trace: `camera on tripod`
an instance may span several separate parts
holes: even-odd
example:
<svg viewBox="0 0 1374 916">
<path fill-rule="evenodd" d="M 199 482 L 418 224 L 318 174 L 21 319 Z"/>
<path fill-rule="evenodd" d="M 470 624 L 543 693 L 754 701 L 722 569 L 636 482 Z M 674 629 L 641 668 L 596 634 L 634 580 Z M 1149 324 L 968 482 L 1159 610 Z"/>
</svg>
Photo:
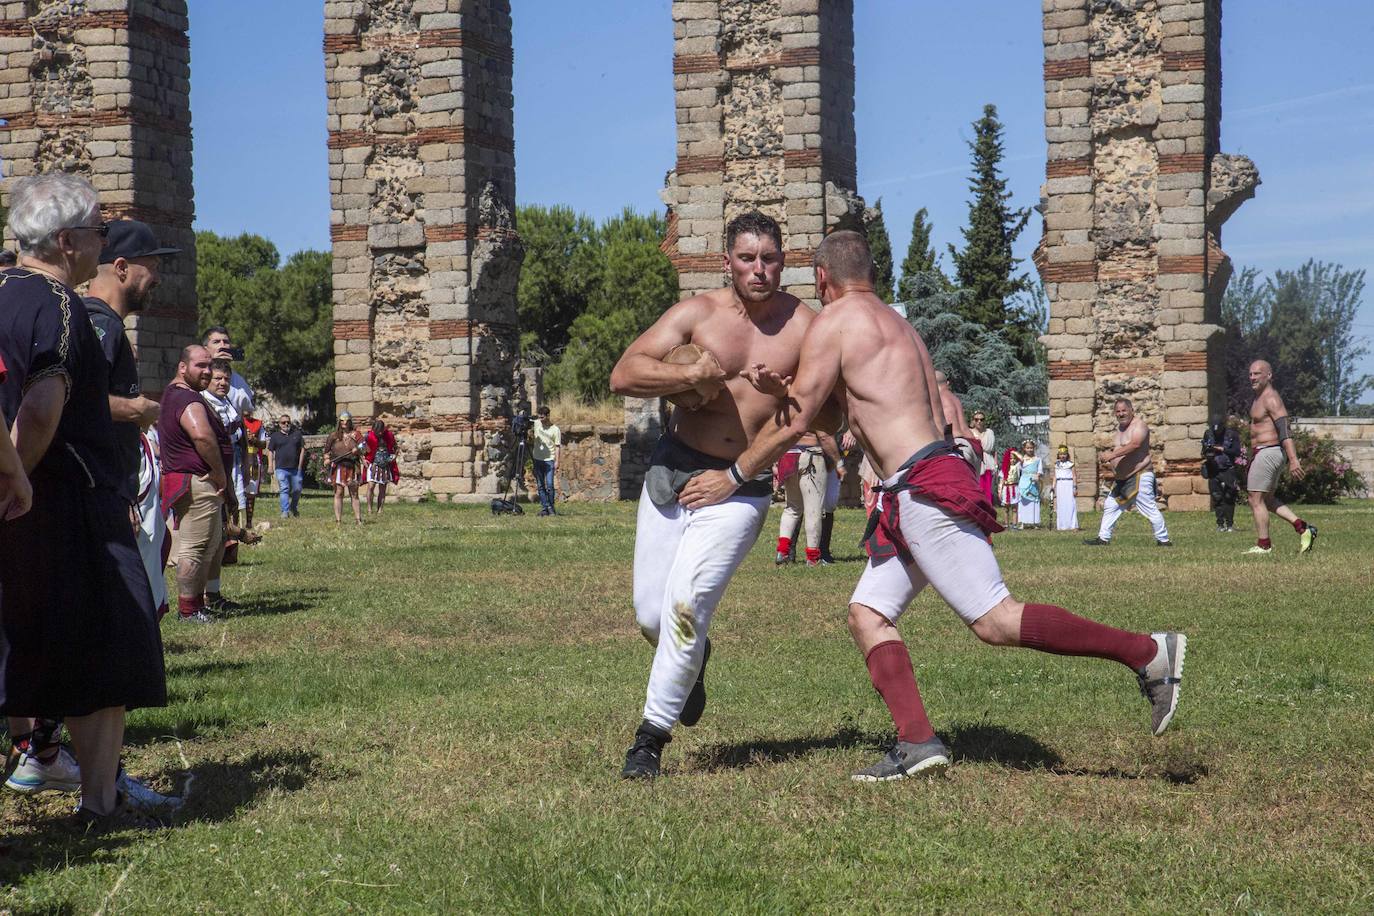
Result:
<svg viewBox="0 0 1374 916">
<path fill-rule="evenodd" d="M 528 434 L 532 426 L 532 419 L 530 415 L 527 411 L 519 411 L 512 415 L 511 426 L 512 435 L 522 441 Z"/>
<path fill-rule="evenodd" d="M 511 447 L 508 455 L 511 463 L 506 476 L 506 488 L 502 495 L 491 500 L 490 508 L 493 515 L 523 515 L 524 511 L 519 504 L 519 492 L 518 487 L 512 498 L 511 489 L 517 477 L 523 479 L 524 467 L 526 460 L 528 435 L 532 427 L 532 418 L 527 410 L 518 410 L 511 416 Z"/>
</svg>

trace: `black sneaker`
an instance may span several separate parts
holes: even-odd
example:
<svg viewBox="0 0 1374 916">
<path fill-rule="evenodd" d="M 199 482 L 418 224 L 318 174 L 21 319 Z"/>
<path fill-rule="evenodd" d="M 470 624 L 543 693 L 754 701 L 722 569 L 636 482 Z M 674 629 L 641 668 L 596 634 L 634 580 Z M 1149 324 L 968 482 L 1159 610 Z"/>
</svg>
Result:
<svg viewBox="0 0 1374 916">
<path fill-rule="evenodd" d="M 679 721 L 682 725 L 689 727 L 695 726 L 699 721 L 706 705 L 706 692 L 704 682 L 705 672 L 711 653 L 711 641 L 706 637 L 703 661 L 696 680 L 683 708 Z"/>
<path fill-rule="evenodd" d="M 178 614 L 178 618 L 181 622 L 200 625 L 214 624 L 217 619 L 204 610 L 198 610 L 191 614 Z"/>
<path fill-rule="evenodd" d="M 647 722 L 642 722 L 636 733 L 633 745 L 627 752 L 624 766 L 621 775 L 623 779 L 654 779 L 659 775 L 662 748 L 671 741 L 670 733 Z"/>
<path fill-rule="evenodd" d="M 855 781 L 886 781 L 902 779 L 919 773 L 933 775 L 950 766 L 950 750 L 937 736 L 932 738 L 919 744 L 898 741 L 881 760 L 867 768 L 854 773 L 851 778 Z"/>
<path fill-rule="evenodd" d="M 1156 545 L 1160 547 L 1170 547 L 1174 546 L 1172 540 L 1164 540 L 1156 541 Z"/>
<path fill-rule="evenodd" d="M 1083 543 L 1088 546 L 1107 546 L 1110 544 L 1110 540 L 1104 540 L 1098 537 L 1094 537 L 1083 540 Z"/>
<path fill-rule="evenodd" d="M 205 610 L 221 616 L 233 616 L 243 611 L 243 605 L 219 594 L 212 597 L 207 595 L 205 603 Z"/>
</svg>

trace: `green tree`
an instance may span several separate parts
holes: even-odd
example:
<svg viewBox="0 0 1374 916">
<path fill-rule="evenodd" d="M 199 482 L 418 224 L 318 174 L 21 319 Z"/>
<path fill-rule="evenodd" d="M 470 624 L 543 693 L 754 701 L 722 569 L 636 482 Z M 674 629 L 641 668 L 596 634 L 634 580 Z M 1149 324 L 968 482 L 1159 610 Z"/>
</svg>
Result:
<svg viewBox="0 0 1374 916">
<path fill-rule="evenodd" d="M 659 246 L 666 232 L 666 223 L 659 215 L 639 215 L 627 207 L 620 215 L 604 223 L 596 232 L 601 254 L 600 270 L 585 312 L 571 322 L 568 344 L 545 378 L 550 394 L 571 393 L 587 402 L 607 398 L 609 373 L 625 348 L 679 298 L 677 273 Z"/>
<path fill-rule="evenodd" d="M 942 279 L 944 275 L 938 265 L 938 257 L 931 243 L 932 226 L 928 221 L 928 211 L 924 207 L 915 212 L 913 221 L 910 240 L 906 256 L 901 264 L 901 277 L 897 290 L 897 302 L 908 302 L 916 293 L 921 284 L 920 274 L 938 274 Z"/>
<path fill-rule="evenodd" d="M 1310 259 L 1295 271 L 1275 270 L 1274 283 L 1281 288 L 1291 283 L 1296 285 L 1298 296 L 1310 310 L 1312 321 L 1321 334 L 1318 346 L 1323 365 L 1321 397 L 1327 412 L 1338 416 L 1347 412 L 1371 386 L 1370 376 L 1357 373 L 1359 364 L 1368 353 L 1368 348 L 1354 332 L 1354 323 L 1360 309 L 1365 279 L 1365 270 L 1345 270 L 1339 265 Z"/>
<path fill-rule="evenodd" d="M 571 325 L 586 310 L 592 294 L 600 282 L 603 254 L 594 221 L 564 206 L 523 206 L 518 209 L 517 223 L 526 251 L 517 288 L 517 306 L 522 352 L 529 362 L 546 363 L 566 346 Z"/>
<path fill-rule="evenodd" d="M 1013 418 L 1048 403 L 1047 374 L 1043 364 L 1023 364 L 1016 349 L 1004 335 L 971 321 L 966 316 L 971 292 L 950 285 L 941 274 L 925 272 L 910 276 L 911 297 L 905 302 L 906 318 L 923 338 L 935 367 L 944 372 L 968 411 L 983 410 L 999 441 L 1005 442 L 1018 441 L 1027 432 L 1014 424 Z"/>
<path fill-rule="evenodd" d="M 964 317 L 993 331 L 1007 331 L 1007 338 L 1026 361 L 1033 359 L 1034 331 L 1028 319 L 1011 306 L 1012 298 L 1027 288 L 1028 278 L 1016 275 L 1020 261 L 1012 253 L 1014 243 L 1026 226 L 1030 213 L 1029 208 L 1013 209 L 1009 206 L 1011 195 L 998 169 L 1004 156 L 1002 129 L 994 104 L 984 106 L 983 117 L 973 124 L 975 139 L 969 143 L 973 160 L 973 174 L 969 182 L 972 198 L 969 205 L 969 221 L 963 231 L 964 247 L 962 252 L 949 245 L 956 284 L 969 293 Z"/>
<path fill-rule="evenodd" d="M 865 215 L 865 232 L 876 271 L 875 294 L 886 303 L 893 303 L 894 285 L 893 257 L 890 238 L 885 225 L 881 197 Z"/>
<path fill-rule="evenodd" d="M 275 245 L 258 235 L 246 234 L 230 238 L 205 231 L 197 233 L 197 293 L 202 327 L 224 325 L 246 354 L 241 371 L 252 385 L 287 403 L 306 407 L 314 417 L 327 419 L 333 416 L 332 257 L 328 252 L 302 251 L 292 256 L 283 268 Z"/>
</svg>

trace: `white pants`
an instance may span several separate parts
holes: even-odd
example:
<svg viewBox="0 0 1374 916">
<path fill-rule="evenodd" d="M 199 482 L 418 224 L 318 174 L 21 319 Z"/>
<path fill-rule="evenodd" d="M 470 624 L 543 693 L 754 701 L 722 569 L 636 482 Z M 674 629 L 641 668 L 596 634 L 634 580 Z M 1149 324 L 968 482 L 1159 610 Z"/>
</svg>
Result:
<svg viewBox="0 0 1374 916">
<path fill-rule="evenodd" d="M 972 521 L 952 514 L 923 498 L 903 492 L 896 495 L 900 499 L 901 529 L 915 560 L 909 566 L 895 556 L 875 562 L 871 557 L 851 598 L 851 602 L 870 607 L 895 623 L 928 582 L 966 624 L 971 625 L 1010 595 L 991 547 L 982 529 Z M 893 494 L 883 493 L 881 499 L 893 499 Z"/>
<path fill-rule="evenodd" d="M 780 524 L 779 537 L 795 540 L 799 523 L 804 523 L 808 547 L 818 549 L 819 545 L 823 506 L 827 483 L 824 454 L 818 449 L 801 449 L 798 461 L 797 472 L 788 479 L 784 485 L 786 501 Z"/>
<path fill-rule="evenodd" d="M 641 494 L 637 518 L 633 589 L 636 619 L 644 635 L 656 648 L 642 718 L 667 731 L 675 725 L 702 665 L 708 625 L 730 579 L 759 537 L 771 497 L 734 497 L 720 504 L 691 511 L 676 503 L 664 508 L 654 504 L 645 489 Z"/>
<path fill-rule="evenodd" d="M 837 471 L 831 469 L 827 474 L 827 479 L 822 508 L 823 514 L 833 513 L 837 508 L 841 493 L 841 482 Z"/>
<path fill-rule="evenodd" d="M 1155 476 L 1153 471 L 1143 471 L 1140 476 L 1137 494 L 1134 502 L 1135 508 L 1150 522 L 1156 541 L 1167 541 L 1169 537 L 1165 520 L 1156 503 Z M 1129 510 L 1130 504 L 1123 505 L 1109 494 L 1104 501 L 1104 510 L 1098 537 L 1103 541 L 1109 541 L 1116 525 L 1123 514 Z"/>
</svg>

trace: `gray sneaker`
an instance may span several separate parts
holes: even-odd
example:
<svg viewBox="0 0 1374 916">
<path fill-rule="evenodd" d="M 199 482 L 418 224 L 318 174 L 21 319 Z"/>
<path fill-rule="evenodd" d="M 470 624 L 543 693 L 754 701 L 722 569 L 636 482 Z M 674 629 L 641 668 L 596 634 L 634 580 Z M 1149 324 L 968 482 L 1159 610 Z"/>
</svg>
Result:
<svg viewBox="0 0 1374 916">
<path fill-rule="evenodd" d="M 853 774 L 851 779 L 866 782 L 896 780 L 921 773 L 932 775 L 950 766 L 950 750 L 937 736 L 932 738 L 919 744 L 898 741 L 881 760 L 869 767 Z"/>
<path fill-rule="evenodd" d="M 117 791 L 125 797 L 127 804 L 147 814 L 164 819 L 174 815 L 182 806 L 184 798 L 159 793 L 141 781 L 128 775 L 121 767 L 116 783 Z"/>
<path fill-rule="evenodd" d="M 1154 659 L 1137 673 L 1141 694 L 1152 703 L 1152 732 L 1155 737 L 1161 735 L 1169 725 L 1176 710 L 1181 689 L 1181 681 L 1188 637 L 1180 633 L 1164 632 L 1151 634 L 1158 648 Z"/>
</svg>

